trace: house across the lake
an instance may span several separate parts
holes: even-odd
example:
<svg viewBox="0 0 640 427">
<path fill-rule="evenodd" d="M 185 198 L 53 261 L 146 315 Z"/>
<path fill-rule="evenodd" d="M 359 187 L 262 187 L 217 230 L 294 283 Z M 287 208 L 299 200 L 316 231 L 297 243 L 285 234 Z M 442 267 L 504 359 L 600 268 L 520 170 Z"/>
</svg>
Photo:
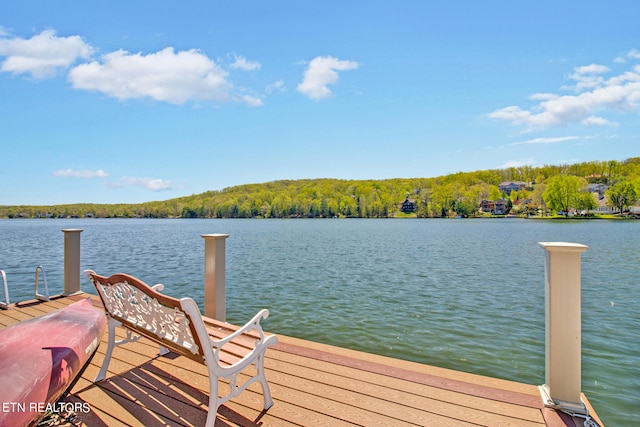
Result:
<svg viewBox="0 0 640 427">
<path fill-rule="evenodd" d="M 605 196 L 605 192 L 608 188 L 608 186 L 604 184 L 600 183 L 595 183 L 597 184 L 589 184 L 587 187 L 587 191 L 594 194 L 597 194 L 597 201 L 602 200 Z"/>
<path fill-rule="evenodd" d="M 480 207 L 483 213 L 489 213 L 499 215 L 505 215 L 507 210 L 506 205 L 506 201 L 503 199 L 499 199 L 495 201 L 482 200 Z"/>
<path fill-rule="evenodd" d="M 416 199 L 411 199 L 407 197 L 402 203 L 400 207 L 400 210 L 404 213 L 412 213 L 416 211 L 417 206 Z"/>
<path fill-rule="evenodd" d="M 512 191 L 520 191 L 526 187 L 526 183 L 521 181 L 510 181 L 508 182 L 503 182 L 499 184 L 499 190 L 509 196 Z"/>
</svg>

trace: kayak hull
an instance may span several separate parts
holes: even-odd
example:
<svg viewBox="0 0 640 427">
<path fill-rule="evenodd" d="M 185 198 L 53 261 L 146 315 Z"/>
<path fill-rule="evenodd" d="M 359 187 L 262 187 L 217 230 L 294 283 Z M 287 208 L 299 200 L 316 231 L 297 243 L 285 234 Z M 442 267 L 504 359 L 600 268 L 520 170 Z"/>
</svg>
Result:
<svg viewBox="0 0 640 427">
<path fill-rule="evenodd" d="M 0 372 L 5 373 L 0 376 L 0 426 L 27 426 L 40 418 L 49 410 L 57 406 L 53 405 L 73 383 L 95 352 L 106 328 L 106 320 L 103 312 L 93 307 L 90 300 L 86 298 L 57 311 L 12 325 L 0 331 Z"/>
</svg>

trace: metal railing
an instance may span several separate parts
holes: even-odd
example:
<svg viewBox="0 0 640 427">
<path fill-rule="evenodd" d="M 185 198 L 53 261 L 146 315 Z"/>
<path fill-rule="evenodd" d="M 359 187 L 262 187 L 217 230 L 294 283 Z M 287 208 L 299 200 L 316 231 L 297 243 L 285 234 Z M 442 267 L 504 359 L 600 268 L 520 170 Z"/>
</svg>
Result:
<svg viewBox="0 0 640 427">
<path fill-rule="evenodd" d="M 5 309 L 5 310 L 10 308 L 10 304 L 6 274 L 4 270 L 0 270 L 0 274 L 2 278 L 3 283 L 4 295 L 4 301 L 0 301 L 0 308 Z"/>
<path fill-rule="evenodd" d="M 50 298 L 48 290 L 46 275 L 45 271 L 42 265 L 38 265 L 35 271 L 35 299 L 46 302 L 50 301 Z M 43 279 L 44 285 L 44 294 L 39 294 L 39 272 L 42 272 Z"/>
</svg>

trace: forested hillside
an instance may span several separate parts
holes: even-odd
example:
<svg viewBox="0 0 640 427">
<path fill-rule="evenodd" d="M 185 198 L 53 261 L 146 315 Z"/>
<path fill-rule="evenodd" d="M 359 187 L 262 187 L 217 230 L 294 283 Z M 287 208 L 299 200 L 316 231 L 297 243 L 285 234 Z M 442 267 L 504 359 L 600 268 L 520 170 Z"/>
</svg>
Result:
<svg viewBox="0 0 640 427">
<path fill-rule="evenodd" d="M 346 217 L 373 218 L 411 215 L 420 217 L 479 216 L 479 205 L 484 200 L 505 199 L 513 213 L 534 213 L 548 210 L 543 195 L 550 179 L 562 174 L 579 178 L 583 188 L 589 183 L 602 183 L 610 186 L 621 182 L 630 183 L 640 196 L 640 156 L 622 161 L 595 161 L 569 165 L 536 167 L 526 166 L 506 169 L 463 172 L 432 178 L 403 178 L 380 180 L 355 180 L 321 179 L 289 180 L 243 185 L 170 200 L 135 204 L 82 204 L 47 206 L 0 206 L 0 218 L 69 217 L 238 218 Z M 500 191 L 499 183 L 516 180 L 527 184 L 521 191 L 513 191 L 508 195 Z M 401 203 L 409 198 L 416 207 L 410 212 L 401 212 Z"/>
</svg>

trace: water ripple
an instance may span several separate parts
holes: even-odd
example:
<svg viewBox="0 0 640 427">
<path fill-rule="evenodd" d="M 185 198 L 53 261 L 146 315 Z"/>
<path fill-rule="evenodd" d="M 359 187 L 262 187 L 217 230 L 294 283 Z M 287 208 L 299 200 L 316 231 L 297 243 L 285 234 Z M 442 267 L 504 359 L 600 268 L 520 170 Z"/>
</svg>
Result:
<svg viewBox="0 0 640 427">
<path fill-rule="evenodd" d="M 274 332 L 438 366 L 534 384 L 544 383 L 544 253 L 538 241 L 564 241 L 588 244 L 589 250 L 582 255 L 583 390 L 608 425 L 640 425 L 640 381 L 637 369 L 640 364 L 640 292 L 637 285 L 640 274 L 640 222 L 559 222 L 511 220 L 77 220 L 0 220 L 0 267 L 7 272 L 13 301 L 32 297 L 35 265 L 45 265 L 52 292 L 61 292 L 63 277 L 63 228 L 82 228 L 82 266 L 106 275 L 119 271 L 131 273 L 152 284 L 164 283 L 167 294 L 192 297 L 203 307 L 203 233 L 227 233 L 227 320 L 240 324 L 263 306 L 272 312 L 266 327 Z M 85 280 L 82 288 L 91 291 Z"/>
</svg>

